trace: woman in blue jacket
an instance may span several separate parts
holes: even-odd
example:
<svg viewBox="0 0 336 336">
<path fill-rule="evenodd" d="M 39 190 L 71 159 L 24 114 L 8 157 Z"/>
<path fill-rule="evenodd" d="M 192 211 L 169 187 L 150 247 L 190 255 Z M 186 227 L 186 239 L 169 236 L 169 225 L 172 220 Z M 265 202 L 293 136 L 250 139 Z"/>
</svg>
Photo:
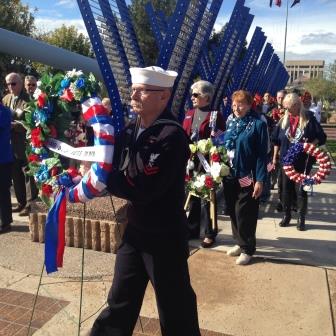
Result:
<svg viewBox="0 0 336 336">
<path fill-rule="evenodd" d="M 10 231 L 12 221 L 11 200 L 10 192 L 11 180 L 11 164 L 13 160 L 13 156 L 12 151 L 10 140 L 11 120 L 11 114 L 10 110 L 5 107 L 0 103 L 0 146 L 1 150 L 0 161 L 0 234 Z"/>
<path fill-rule="evenodd" d="M 237 243 L 234 247 L 228 250 L 227 254 L 231 256 L 239 256 L 235 263 L 239 265 L 244 265 L 249 263 L 256 249 L 256 230 L 260 196 L 267 177 L 267 157 L 268 141 L 267 126 L 251 108 L 254 99 L 248 91 L 240 90 L 233 93 L 232 98 L 232 108 L 234 117 L 230 123 L 224 139 L 229 158 L 231 169 L 231 176 L 225 178 L 224 187 L 225 198 L 227 202 L 227 206 L 231 221 L 233 236 Z"/>
</svg>

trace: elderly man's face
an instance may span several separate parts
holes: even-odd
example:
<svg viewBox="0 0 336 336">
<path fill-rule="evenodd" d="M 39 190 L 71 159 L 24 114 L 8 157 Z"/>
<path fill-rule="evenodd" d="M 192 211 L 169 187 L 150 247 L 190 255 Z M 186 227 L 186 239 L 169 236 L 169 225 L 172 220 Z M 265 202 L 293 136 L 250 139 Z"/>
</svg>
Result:
<svg viewBox="0 0 336 336">
<path fill-rule="evenodd" d="M 18 76 L 12 75 L 13 76 L 9 76 L 6 80 L 6 84 L 10 93 L 16 96 L 18 96 L 22 90 L 22 80 Z"/>
<path fill-rule="evenodd" d="M 277 94 L 277 99 L 276 97 L 278 105 L 282 105 L 283 100 L 285 96 L 284 93 L 280 92 L 278 93 Z"/>
<path fill-rule="evenodd" d="M 159 87 L 149 85 L 141 84 L 133 84 L 132 86 L 131 101 L 131 105 L 134 112 L 140 115 L 148 115 L 155 114 L 159 108 L 163 105 L 163 99 L 162 101 L 163 92 L 167 90 L 167 89 Z"/>
<path fill-rule="evenodd" d="M 25 88 L 27 93 L 31 95 L 35 92 L 37 85 L 37 81 L 34 79 L 26 79 L 25 82 Z"/>
</svg>

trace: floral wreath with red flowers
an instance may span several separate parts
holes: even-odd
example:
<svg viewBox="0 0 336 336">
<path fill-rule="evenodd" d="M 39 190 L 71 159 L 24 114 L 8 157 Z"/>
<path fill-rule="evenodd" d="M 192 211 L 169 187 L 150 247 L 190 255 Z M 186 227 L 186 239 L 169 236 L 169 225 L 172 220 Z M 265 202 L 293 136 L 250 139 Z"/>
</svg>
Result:
<svg viewBox="0 0 336 336">
<path fill-rule="evenodd" d="M 318 148 L 314 144 L 308 143 L 296 143 L 289 148 L 283 160 L 283 168 L 287 176 L 292 180 L 297 183 L 301 184 L 306 191 L 311 190 L 312 185 L 320 184 L 330 173 L 331 169 L 331 162 L 329 157 L 327 153 Z M 317 172 L 313 175 L 308 175 L 301 173 L 297 172 L 294 167 L 294 164 L 300 154 L 301 153 L 305 153 L 315 158 L 319 166 Z"/>
<path fill-rule="evenodd" d="M 40 193 L 40 198 L 49 208 L 53 204 L 55 196 L 59 190 L 60 186 L 59 179 L 80 179 L 81 176 L 77 169 L 72 167 L 65 169 L 59 155 L 53 151 L 49 150 L 47 144 L 49 138 L 57 139 L 75 147 L 80 147 L 86 144 L 84 127 L 83 123 L 80 119 L 81 113 L 81 102 L 89 97 L 96 97 L 101 88 L 92 73 L 88 76 L 84 75 L 82 71 L 71 70 L 65 74 L 59 73 L 55 75 L 45 74 L 42 77 L 34 94 L 34 100 L 29 102 L 25 110 L 25 118 L 23 124 L 27 131 L 26 135 L 29 143 L 26 149 L 26 153 L 28 161 L 29 175 L 33 175 Z"/>
<path fill-rule="evenodd" d="M 210 198 L 210 192 L 220 187 L 223 177 L 229 175 L 230 169 L 226 164 L 227 160 L 227 154 L 224 146 L 215 146 L 210 138 L 208 139 L 204 139 L 189 145 L 191 153 L 190 159 L 188 160 L 185 179 L 186 185 L 186 189 L 193 194 L 201 198 L 208 199 Z"/>
</svg>

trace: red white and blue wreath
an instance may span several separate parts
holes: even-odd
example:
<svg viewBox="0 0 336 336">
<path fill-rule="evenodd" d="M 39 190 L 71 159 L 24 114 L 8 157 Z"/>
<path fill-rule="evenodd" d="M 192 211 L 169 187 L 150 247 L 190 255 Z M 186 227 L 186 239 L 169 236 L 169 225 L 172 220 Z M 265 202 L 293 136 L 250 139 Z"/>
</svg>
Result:
<svg viewBox="0 0 336 336">
<path fill-rule="evenodd" d="M 42 77 L 35 95 L 35 100 L 30 103 L 26 109 L 24 126 L 27 130 L 27 137 L 29 144 L 26 150 L 30 174 L 34 176 L 42 200 L 48 205 L 49 209 L 45 231 L 45 262 L 47 273 L 57 271 L 57 267 L 62 267 L 65 242 L 65 230 L 66 202 L 67 198 L 72 202 L 85 202 L 101 194 L 106 187 L 107 176 L 112 169 L 112 163 L 114 144 L 114 129 L 108 112 L 102 104 L 98 95 L 100 87 L 93 75 L 85 76 L 82 71 L 73 70 L 64 74 L 59 73 L 53 76 L 46 74 Z M 92 161 L 91 168 L 83 177 L 75 167 L 64 169 L 60 155 L 80 161 Z M 94 146 L 86 147 L 79 123 L 80 122 L 92 127 L 94 132 Z"/>
<path fill-rule="evenodd" d="M 312 185 L 320 184 L 330 173 L 331 167 L 331 162 L 328 154 L 324 152 L 313 144 L 309 143 L 296 143 L 289 148 L 287 153 L 283 160 L 283 168 L 287 176 L 292 180 L 297 183 L 301 184 L 305 190 L 311 190 Z M 314 175 L 309 175 L 302 173 L 297 172 L 294 167 L 294 164 L 300 153 L 305 153 L 315 158 L 319 166 L 317 171 Z"/>
</svg>

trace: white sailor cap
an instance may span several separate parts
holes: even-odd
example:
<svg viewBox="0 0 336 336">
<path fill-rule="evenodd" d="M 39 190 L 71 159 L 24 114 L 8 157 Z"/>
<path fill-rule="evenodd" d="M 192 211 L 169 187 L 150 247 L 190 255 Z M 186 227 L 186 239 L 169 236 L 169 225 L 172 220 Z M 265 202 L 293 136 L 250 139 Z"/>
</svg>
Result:
<svg viewBox="0 0 336 336">
<path fill-rule="evenodd" d="M 143 68 L 131 67 L 130 69 L 132 84 L 145 84 L 155 86 L 168 88 L 173 87 L 175 79 L 178 75 L 176 71 L 165 70 L 159 67 L 155 66 L 151 66 L 149 67 Z"/>
</svg>

